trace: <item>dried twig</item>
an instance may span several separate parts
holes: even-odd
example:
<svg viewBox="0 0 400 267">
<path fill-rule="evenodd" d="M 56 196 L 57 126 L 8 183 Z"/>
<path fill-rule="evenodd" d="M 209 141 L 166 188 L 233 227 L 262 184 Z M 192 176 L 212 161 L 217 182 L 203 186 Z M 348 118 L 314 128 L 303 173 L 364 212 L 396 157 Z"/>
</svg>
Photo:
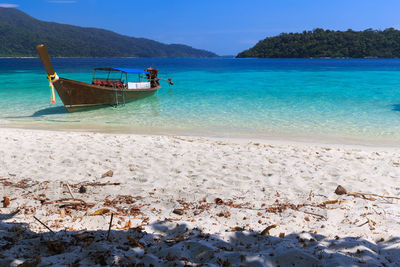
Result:
<svg viewBox="0 0 400 267">
<path fill-rule="evenodd" d="M 347 195 L 351 196 L 358 197 L 373 196 L 383 198 L 396 199 L 400 200 L 400 197 L 391 196 L 387 196 L 381 195 L 370 193 L 351 192 L 347 193 Z"/>
<path fill-rule="evenodd" d="M 358 226 L 359 227 L 361 227 L 368 223 L 370 221 L 367 220 L 366 222 Z"/>
<path fill-rule="evenodd" d="M 67 203 L 72 202 L 70 203 L 86 204 L 86 201 L 82 200 L 83 199 L 71 198 L 66 198 L 62 199 L 56 200 L 56 202 L 63 203 Z"/>
<path fill-rule="evenodd" d="M 372 220 L 368 218 L 367 218 L 370 230 L 375 230 L 375 229 L 374 225 L 377 224 Z"/>
<path fill-rule="evenodd" d="M 107 235 L 107 240 L 110 241 L 109 238 L 112 224 L 113 216 L 113 212 L 111 215 L 110 224 L 109 222 L 109 227 Z"/>
<path fill-rule="evenodd" d="M 322 218 L 326 220 L 327 220 L 326 216 L 319 214 L 306 211 L 298 210 L 299 211 L 303 212 L 304 213 L 312 215 L 318 217 Z"/>
<path fill-rule="evenodd" d="M 65 183 L 65 185 L 66 185 L 71 196 L 75 201 L 75 197 L 71 190 L 71 189 L 68 183 Z"/>
<path fill-rule="evenodd" d="M 95 186 L 93 187 L 100 186 L 108 186 L 119 185 L 122 183 L 118 182 L 106 182 L 102 183 L 98 182 L 93 182 L 91 183 L 86 183 L 72 184 L 71 187 L 76 188 L 80 188 L 82 186 Z"/>
<path fill-rule="evenodd" d="M 46 228 L 51 232 L 54 234 L 56 233 L 50 229 L 47 225 L 40 221 L 37 217 L 33 216 L 34 220 L 35 219 Z"/>
<path fill-rule="evenodd" d="M 311 201 L 312 195 L 313 193 L 311 189 L 308 197 L 307 200 Z"/>
<path fill-rule="evenodd" d="M 375 230 L 375 229 L 374 225 L 377 223 L 367 217 L 367 221 L 364 223 L 358 226 L 359 227 L 361 227 L 365 225 L 366 224 L 368 224 L 370 229 L 371 230 Z"/>
<path fill-rule="evenodd" d="M 112 182 L 108 183 L 87 183 L 83 185 L 86 186 L 101 186 L 114 185 L 118 185 L 122 184 L 118 182 L 111 183 Z"/>
<path fill-rule="evenodd" d="M 72 199 L 68 198 L 66 199 L 62 199 L 55 201 L 57 202 L 67 206 L 72 206 L 83 205 L 87 206 L 94 205 L 94 203 L 87 202 L 81 199 L 76 199 L 78 198 Z"/>
</svg>

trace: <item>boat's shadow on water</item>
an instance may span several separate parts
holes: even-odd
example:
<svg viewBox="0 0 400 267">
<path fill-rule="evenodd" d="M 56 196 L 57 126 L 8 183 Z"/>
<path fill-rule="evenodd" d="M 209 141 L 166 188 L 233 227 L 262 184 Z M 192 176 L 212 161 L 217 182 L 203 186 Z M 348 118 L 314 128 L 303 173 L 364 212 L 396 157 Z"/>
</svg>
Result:
<svg viewBox="0 0 400 267">
<path fill-rule="evenodd" d="M 120 108 L 126 112 L 129 110 L 136 109 L 142 110 L 150 107 L 152 114 L 159 115 L 159 101 L 156 97 L 152 99 L 148 99 L 147 102 L 143 102 L 143 100 L 139 100 L 130 102 L 125 105 L 117 106 L 106 105 L 97 107 L 93 107 L 85 109 L 79 110 L 73 112 L 74 114 L 79 113 L 84 113 L 101 109 L 112 109 L 119 112 Z M 16 119 L 37 118 L 44 117 L 54 115 L 65 115 L 69 114 L 64 106 L 59 106 L 55 107 L 50 107 L 42 109 L 35 111 L 32 115 L 18 116 L 7 116 L 3 118 L 7 119 Z"/>
<path fill-rule="evenodd" d="M 33 118 L 37 118 L 49 115 L 64 114 L 68 113 L 67 112 L 64 106 L 59 106 L 55 107 L 52 107 L 46 108 L 36 111 L 31 115 L 21 116 L 9 116 L 3 118 L 10 119 L 16 119 Z"/>
<path fill-rule="evenodd" d="M 67 112 L 64 106 L 59 106 L 55 107 L 51 107 L 39 110 L 35 112 L 30 116 L 28 117 L 40 117 L 48 115 L 63 114 L 67 113 Z"/>
<path fill-rule="evenodd" d="M 52 115 L 57 115 L 68 114 L 64 106 L 58 106 L 56 107 L 50 107 L 42 109 L 35 111 L 32 115 L 24 116 L 12 116 L 4 117 L 7 119 L 14 119 L 33 118 L 38 118 L 47 116 Z M 78 111 L 74 111 L 74 113 L 78 113 L 90 111 L 103 108 L 110 107 L 112 106 L 100 106 L 102 107 L 97 107 L 79 110 Z"/>
<path fill-rule="evenodd" d="M 74 111 L 73 113 L 83 113 L 97 110 L 102 109 L 112 109 L 117 110 L 122 108 L 125 109 L 131 109 L 135 107 L 141 109 L 142 109 L 148 106 L 155 112 L 158 113 L 159 107 L 159 98 L 152 96 L 145 99 L 141 99 L 132 101 L 123 105 L 118 106 L 108 105 L 104 105 L 96 107 L 92 107 Z M 25 117 L 29 117 L 33 118 L 51 115 L 70 114 L 66 110 L 64 106 L 58 106 L 56 107 L 50 107 L 39 110 L 35 112 L 31 115 Z"/>
</svg>

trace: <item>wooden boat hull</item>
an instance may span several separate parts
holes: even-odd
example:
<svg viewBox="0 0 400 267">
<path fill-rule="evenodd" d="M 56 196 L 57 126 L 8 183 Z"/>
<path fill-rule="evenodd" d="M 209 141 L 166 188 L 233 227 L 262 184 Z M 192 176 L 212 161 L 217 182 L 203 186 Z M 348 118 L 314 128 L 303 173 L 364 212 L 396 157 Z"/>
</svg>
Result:
<svg viewBox="0 0 400 267">
<path fill-rule="evenodd" d="M 109 105 L 113 106 L 154 95 L 154 94 L 161 86 L 154 87 L 147 89 L 131 89 L 133 90 L 94 85 L 78 81 L 62 78 L 60 77 L 58 81 L 54 82 L 54 86 L 67 111 L 71 112 L 90 108 L 94 108 Z"/>
</svg>

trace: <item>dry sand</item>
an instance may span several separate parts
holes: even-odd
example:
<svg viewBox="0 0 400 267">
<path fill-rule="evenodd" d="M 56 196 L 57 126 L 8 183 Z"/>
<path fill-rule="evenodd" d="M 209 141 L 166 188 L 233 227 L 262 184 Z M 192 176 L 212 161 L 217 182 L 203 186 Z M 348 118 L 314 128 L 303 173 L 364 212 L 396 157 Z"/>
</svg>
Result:
<svg viewBox="0 0 400 267">
<path fill-rule="evenodd" d="M 135 263 L 178 266 L 201 264 L 219 266 L 351 266 L 400 266 L 400 215 L 399 199 L 380 196 L 400 197 L 400 155 L 397 149 L 386 147 L 374 147 L 239 140 L 221 140 L 195 137 L 120 135 L 99 133 L 10 129 L 2 128 L 0 132 L 0 181 L 3 200 L 0 217 L 0 266 L 16 266 L 25 262 L 45 266 L 52 265 L 87 266 L 100 265 L 131 266 Z M 340 195 L 334 192 L 338 185 L 342 185 L 349 193 Z M 40 224 L 34 216 L 50 228 L 54 234 Z M 113 217 L 111 230 L 108 234 L 111 213 Z M 97 211 L 103 215 L 91 215 Z"/>
</svg>

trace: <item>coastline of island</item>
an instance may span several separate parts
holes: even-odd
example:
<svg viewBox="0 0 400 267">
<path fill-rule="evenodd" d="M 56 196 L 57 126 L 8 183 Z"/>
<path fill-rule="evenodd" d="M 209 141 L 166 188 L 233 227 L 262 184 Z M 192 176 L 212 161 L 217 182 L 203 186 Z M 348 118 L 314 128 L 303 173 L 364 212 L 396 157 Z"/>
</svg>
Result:
<svg viewBox="0 0 400 267">
<path fill-rule="evenodd" d="M 350 29 L 346 31 L 325 30 L 320 27 L 311 31 L 304 31 L 300 33 L 282 33 L 277 36 L 268 37 L 260 41 L 253 47 L 239 53 L 236 57 L 239 58 L 400 58 L 400 31 L 393 28 L 382 30 L 367 29 L 363 31 L 354 31 Z"/>
</svg>

